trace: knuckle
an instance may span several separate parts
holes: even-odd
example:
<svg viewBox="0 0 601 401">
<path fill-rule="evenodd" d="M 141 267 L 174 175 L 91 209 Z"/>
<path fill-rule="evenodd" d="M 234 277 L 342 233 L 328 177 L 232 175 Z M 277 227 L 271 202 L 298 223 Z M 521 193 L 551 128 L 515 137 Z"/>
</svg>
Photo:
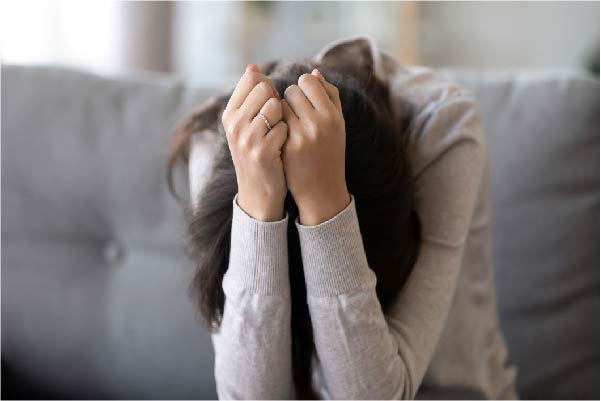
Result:
<svg viewBox="0 0 601 401">
<path fill-rule="evenodd" d="M 229 135 L 230 135 L 234 132 L 233 127 L 233 122 L 231 119 L 227 118 L 223 118 L 222 120 L 222 124 L 226 133 Z"/>
<path fill-rule="evenodd" d="M 228 119 L 228 126 L 227 130 L 229 130 L 230 134 L 238 134 L 243 128 L 242 119 L 238 116 L 232 116 L 234 117 Z"/>
<path fill-rule="evenodd" d="M 222 124 L 224 131 L 226 134 L 226 135 L 230 136 L 231 134 L 231 130 L 228 122 L 227 121 L 223 121 Z"/>
<path fill-rule="evenodd" d="M 232 119 L 232 115 L 231 111 L 227 110 L 224 110 L 221 117 L 221 121 L 224 126 L 225 127 L 226 127 L 231 123 Z"/>
<path fill-rule="evenodd" d="M 297 153 L 298 151 L 298 141 L 289 139 L 284 144 L 282 148 L 284 149 L 285 154 L 289 154 L 288 155 Z"/>
<path fill-rule="evenodd" d="M 259 82 L 259 77 L 257 73 L 250 71 L 244 72 L 243 79 L 250 83 L 257 84 L 255 83 Z"/>
<path fill-rule="evenodd" d="M 272 97 L 266 102 L 265 106 L 267 109 L 275 111 L 280 110 L 281 110 L 281 104 L 276 98 Z"/>
<path fill-rule="evenodd" d="M 292 148 L 291 150 L 296 153 L 304 153 L 305 151 L 309 146 L 309 142 L 306 137 L 298 140 L 294 142 L 296 143 L 291 144 Z"/>
<path fill-rule="evenodd" d="M 228 118 L 224 114 L 221 119 L 221 122 L 224 129 L 228 134 L 230 130 L 230 123 Z"/>
<path fill-rule="evenodd" d="M 309 120 L 306 124 L 306 130 L 309 135 L 313 137 L 317 136 L 317 135 L 319 132 L 319 125 L 317 121 L 313 120 Z"/>
<path fill-rule="evenodd" d="M 251 150 L 250 147 L 250 142 L 247 135 L 240 137 L 237 143 L 238 148 L 244 152 L 247 152 Z"/>
<path fill-rule="evenodd" d="M 315 77 L 310 74 L 306 73 L 300 76 L 298 80 L 299 85 L 302 84 L 309 82 L 312 78 L 314 78 Z"/>
<path fill-rule="evenodd" d="M 286 98 L 291 95 L 296 91 L 299 89 L 297 85 L 293 84 L 289 86 L 288 86 L 284 92 L 284 95 Z"/>
<path fill-rule="evenodd" d="M 283 136 L 287 135 L 288 127 L 286 123 L 282 121 L 277 124 L 278 125 L 274 128 L 274 132 L 276 135 Z"/>
<path fill-rule="evenodd" d="M 230 115 L 230 111 L 228 109 L 224 109 L 222 113 L 221 118 L 222 122 L 223 122 L 228 119 Z"/>
<path fill-rule="evenodd" d="M 335 119 L 335 115 L 333 112 L 332 108 L 329 107 L 322 110 L 322 112 L 317 115 L 317 119 L 318 119 L 315 123 L 323 126 L 327 126 L 329 124 Z"/>
<path fill-rule="evenodd" d="M 265 150 L 262 146 L 258 146 L 251 149 L 249 153 L 251 160 L 258 162 L 261 162 L 265 160 L 266 154 Z"/>
<path fill-rule="evenodd" d="M 269 94 L 273 93 L 272 92 L 270 85 L 266 82 L 264 81 L 262 81 L 257 84 L 260 90 L 264 91 L 264 93 Z"/>
</svg>

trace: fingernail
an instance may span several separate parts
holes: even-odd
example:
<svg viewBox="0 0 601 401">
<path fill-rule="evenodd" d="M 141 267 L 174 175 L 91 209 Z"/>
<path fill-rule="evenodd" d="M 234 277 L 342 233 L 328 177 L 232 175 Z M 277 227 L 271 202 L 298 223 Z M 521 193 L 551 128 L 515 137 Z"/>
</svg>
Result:
<svg viewBox="0 0 601 401">
<path fill-rule="evenodd" d="M 260 72 L 260 68 L 256 65 L 251 63 L 252 64 L 248 64 L 246 70 L 248 72 Z"/>
</svg>

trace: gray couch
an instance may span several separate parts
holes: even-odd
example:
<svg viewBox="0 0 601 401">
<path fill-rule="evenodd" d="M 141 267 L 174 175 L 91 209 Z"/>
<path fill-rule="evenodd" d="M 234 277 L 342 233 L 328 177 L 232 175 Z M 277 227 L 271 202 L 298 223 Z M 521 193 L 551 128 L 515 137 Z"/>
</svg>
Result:
<svg viewBox="0 0 601 401">
<path fill-rule="evenodd" d="M 2 66 L 2 398 L 215 398 L 211 339 L 186 294 L 192 267 L 184 255 L 184 230 L 182 209 L 170 196 L 165 185 L 164 166 L 172 127 L 211 91 L 188 87 L 171 77 L 107 78 L 72 70 L 40 67 Z M 599 80 L 574 73 L 486 73 L 445 71 L 474 92 L 480 103 L 489 143 L 492 181 L 493 255 L 501 321 L 510 349 L 511 359 L 517 364 L 519 393 L 524 398 L 599 398 Z"/>
</svg>

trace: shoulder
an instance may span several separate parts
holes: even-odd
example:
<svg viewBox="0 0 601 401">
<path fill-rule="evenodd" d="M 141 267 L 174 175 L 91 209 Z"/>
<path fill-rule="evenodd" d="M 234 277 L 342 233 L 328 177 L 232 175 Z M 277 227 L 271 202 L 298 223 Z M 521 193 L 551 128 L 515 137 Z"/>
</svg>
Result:
<svg viewBox="0 0 601 401">
<path fill-rule="evenodd" d="M 393 73 L 388 77 L 394 111 L 409 108 L 408 145 L 407 150 L 413 172 L 416 189 L 416 209 L 422 222 L 423 234 L 449 244 L 460 245 L 464 243 L 469 225 L 480 191 L 487 164 L 487 146 L 478 105 L 472 93 L 434 69 L 423 67 L 408 67 L 397 65 Z"/>
<path fill-rule="evenodd" d="M 410 122 L 408 131 L 409 153 L 415 177 L 424 174 L 426 169 L 444 155 L 451 152 L 471 169 L 482 169 L 486 161 L 486 141 L 478 105 L 472 93 L 434 69 L 423 67 L 410 67 L 398 66 L 395 74 L 390 77 L 389 84 L 394 111 L 409 108 Z"/>
</svg>

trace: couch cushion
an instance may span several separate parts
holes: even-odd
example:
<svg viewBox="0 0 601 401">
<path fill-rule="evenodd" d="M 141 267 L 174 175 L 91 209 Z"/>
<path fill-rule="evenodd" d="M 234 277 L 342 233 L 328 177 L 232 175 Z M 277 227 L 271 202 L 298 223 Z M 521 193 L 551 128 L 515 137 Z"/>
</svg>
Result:
<svg viewBox="0 0 601 401">
<path fill-rule="evenodd" d="M 516 74 L 447 72 L 456 80 L 471 90 L 479 101 L 488 138 L 491 164 L 493 231 L 493 255 L 502 328 L 508 342 L 512 359 L 518 366 L 518 389 L 522 398 L 562 399 L 599 397 L 599 88 L 599 80 L 573 73 L 522 73 Z"/>
<path fill-rule="evenodd" d="M 207 93 L 185 88 L 173 79 L 107 79 L 90 74 L 53 68 L 2 66 L 2 359 L 12 372 L 49 392 L 46 396 L 85 398 L 216 398 L 213 370 L 213 351 L 208 333 L 198 318 L 187 292 L 192 267 L 184 254 L 184 230 L 182 210 L 169 194 L 165 184 L 165 165 L 172 128 Z"/>
<path fill-rule="evenodd" d="M 215 398 L 212 346 L 208 334 L 198 319 L 186 293 L 191 267 L 183 254 L 183 225 L 181 209 L 168 194 L 164 181 L 164 165 L 172 127 L 208 92 L 188 89 L 171 79 L 107 79 L 89 74 L 52 68 L 2 66 L 2 358 L 13 371 L 62 398 Z M 523 398 L 598 398 L 599 356 L 599 82 L 586 77 L 554 74 L 453 74 L 449 75 L 470 89 L 480 102 L 491 154 L 493 252 L 501 321 L 513 361 L 518 364 L 518 389 Z"/>
</svg>

